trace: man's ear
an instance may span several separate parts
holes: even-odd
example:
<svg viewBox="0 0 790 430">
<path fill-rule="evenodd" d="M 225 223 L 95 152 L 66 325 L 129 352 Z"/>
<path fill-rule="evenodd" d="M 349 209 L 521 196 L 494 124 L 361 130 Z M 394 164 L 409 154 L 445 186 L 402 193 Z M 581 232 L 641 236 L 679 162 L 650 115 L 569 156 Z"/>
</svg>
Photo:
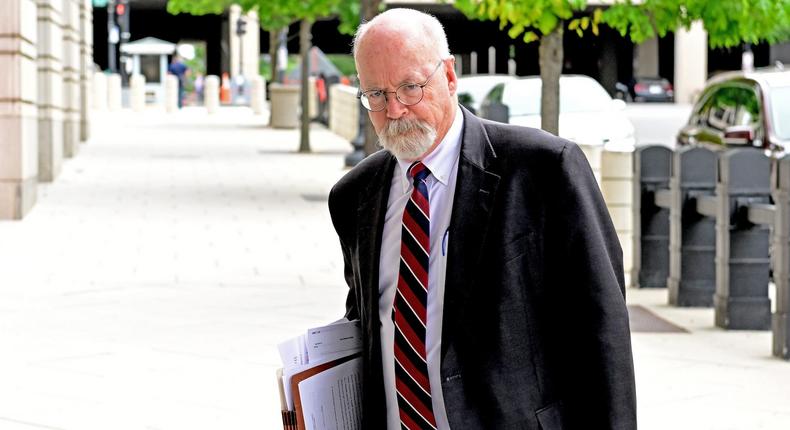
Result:
<svg viewBox="0 0 790 430">
<path fill-rule="evenodd" d="M 446 75 L 448 83 L 448 88 L 451 95 L 455 95 L 457 88 L 457 77 L 455 71 L 455 57 L 451 57 L 446 60 L 449 65 L 449 67 L 446 63 Z"/>
</svg>

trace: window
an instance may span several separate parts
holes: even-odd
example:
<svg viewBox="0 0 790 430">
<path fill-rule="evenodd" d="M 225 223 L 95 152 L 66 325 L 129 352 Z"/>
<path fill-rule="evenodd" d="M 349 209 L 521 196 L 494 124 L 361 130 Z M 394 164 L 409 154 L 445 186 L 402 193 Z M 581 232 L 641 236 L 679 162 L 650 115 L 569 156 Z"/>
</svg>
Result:
<svg viewBox="0 0 790 430">
<path fill-rule="evenodd" d="M 160 55 L 140 55 L 140 64 L 141 74 L 144 75 L 147 83 L 160 83 L 162 80 L 160 74 Z"/>
<path fill-rule="evenodd" d="M 485 103 L 489 104 L 496 103 L 501 103 L 503 91 L 504 91 L 504 84 L 497 84 L 488 94 L 485 99 Z"/>
<path fill-rule="evenodd" d="M 754 88 L 746 84 L 734 83 L 726 83 L 712 89 L 701 108 L 697 113 L 698 124 L 714 129 L 723 133 L 730 126 L 751 126 L 757 131 L 761 129 L 761 122 L 759 101 L 757 93 Z"/>
</svg>

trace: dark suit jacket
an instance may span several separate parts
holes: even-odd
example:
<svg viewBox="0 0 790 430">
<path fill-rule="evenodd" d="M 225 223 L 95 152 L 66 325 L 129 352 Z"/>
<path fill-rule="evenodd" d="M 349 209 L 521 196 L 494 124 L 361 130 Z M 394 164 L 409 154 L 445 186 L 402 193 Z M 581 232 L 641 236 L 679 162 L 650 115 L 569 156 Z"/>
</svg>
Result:
<svg viewBox="0 0 790 430">
<path fill-rule="evenodd" d="M 490 429 L 621 429 L 636 429 L 635 388 L 628 319 L 624 298 L 622 252 L 609 215 L 592 172 L 582 151 L 573 143 L 541 131 L 481 120 L 463 109 L 465 121 L 450 231 L 444 304 L 441 361 L 442 387 L 450 427 L 455 430 Z M 363 429 L 385 429 L 385 406 L 382 377 L 378 303 L 378 274 L 383 227 L 395 157 L 381 150 L 362 161 L 336 184 L 329 197 L 329 207 L 345 259 L 345 275 L 350 291 L 347 302 L 347 317 L 360 319 L 365 334 Z"/>
</svg>

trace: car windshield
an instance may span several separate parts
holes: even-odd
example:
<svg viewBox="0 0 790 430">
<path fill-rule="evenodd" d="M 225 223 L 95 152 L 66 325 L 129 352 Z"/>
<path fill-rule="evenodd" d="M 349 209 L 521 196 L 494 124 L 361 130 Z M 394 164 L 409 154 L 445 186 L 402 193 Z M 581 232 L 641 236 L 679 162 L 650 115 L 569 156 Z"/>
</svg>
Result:
<svg viewBox="0 0 790 430">
<path fill-rule="evenodd" d="M 579 76 L 562 77 L 560 81 L 560 113 L 587 112 L 593 112 L 605 110 L 611 101 L 611 97 L 597 82 L 591 78 Z M 537 78 L 530 78 L 507 83 L 502 102 L 509 107 L 510 115 L 515 116 L 540 115 L 541 91 L 541 81 Z"/>
<path fill-rule="evenodd" d="M 787 120 L 790 116 L 790 86 L 783 86 L 785 87 L 772 88 L 771 91 L 772 116 L 774 129 L 777 136 L 780 140 L 790 140 L 790 124 Z"/>
</svg>

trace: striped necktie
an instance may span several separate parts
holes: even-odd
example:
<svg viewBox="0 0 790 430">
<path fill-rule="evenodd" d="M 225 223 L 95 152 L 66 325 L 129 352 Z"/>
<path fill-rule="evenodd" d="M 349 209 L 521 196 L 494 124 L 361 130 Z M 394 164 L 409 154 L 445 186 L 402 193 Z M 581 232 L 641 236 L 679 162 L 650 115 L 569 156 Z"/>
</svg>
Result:
<svg viewBox="0 0 790 430">
<path fill-rule="evenodd" d="M 435 429 L 436 423 L 433 411 L 425 345 L 427 314 L 426 316 L 430 244 L 429 235 L 430 218 L 428 189 L 425 180 L 431 173 L 422 162 L 414 162 L 406 173 L 413 179 L 414 188 L 403 214 L 400 264 L 397 291 L 393 305 L 394 333 L 395 379 L 401 425 L 402 429 L 414 430 Z"/>
</svg>

